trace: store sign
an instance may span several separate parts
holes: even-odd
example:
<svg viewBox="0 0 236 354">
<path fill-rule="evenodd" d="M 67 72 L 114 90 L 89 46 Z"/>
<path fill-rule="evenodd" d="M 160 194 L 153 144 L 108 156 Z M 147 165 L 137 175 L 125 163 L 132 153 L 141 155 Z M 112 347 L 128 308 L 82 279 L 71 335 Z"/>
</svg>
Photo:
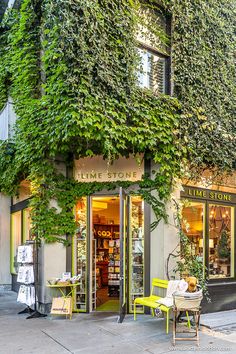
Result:
<svg viewBox="0 0 236 354">
<path fill-rule="evenodd" d="M 82 182 L 95 182 L 93 181 L 102 182 L 125 181 L 136 181 L 141 180 L 142 176 L 144 173 L 144 160 L 142 156 L 138 159 L 132 157 L 128 158 L 122 157 L 110 164 L 109 164 L 107 160 L 103 160 L 102 156 L 98 156 L 90 158 L 89 157 L 78 160 L 75 160 L 74 177 L 77 181 Z"/>
<path fill-rule="evenodd" d="M 60 297 L 56 298 L 53 298 L 52 301 L 51 314 L 58 315 L 67 315 L 72 316 L 72 297 Z"/>
<path fill-rule="evenodd" d="M 224 192 L 211 190 L 196 188 L 184 186 L 184 191 L 180 193 L 182 197 L 194 198 L 201 199 L 205 199 L 217 201 L 227 202 L 236 203 L 236 195 Z"/>
</svg>

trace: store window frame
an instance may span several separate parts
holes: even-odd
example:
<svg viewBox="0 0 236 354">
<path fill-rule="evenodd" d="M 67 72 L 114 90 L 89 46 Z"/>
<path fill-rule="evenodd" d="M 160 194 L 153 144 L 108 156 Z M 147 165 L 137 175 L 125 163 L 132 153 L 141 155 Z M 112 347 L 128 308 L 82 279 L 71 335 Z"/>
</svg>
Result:
<svg viewBox="0 0 236 354">
<path fill-rule="evenodd" d="M 204 256 L 203 263 L 205 264 L 206 268 L 206 272 L 203 273 L 205 273 L 207 277 L 207 281 L 209 285 L 214 284 L 235 282 L 236 280 L 236 256 L 235 258 L 236 250 L 236 204 L 234 203 L 225 203 L 221 201 L 212 200 L 206 199 L 204 200 L 200 198 L 193 198 L 185 196 L 181 196 L 181 200 L 187 200 L 194 203 L 197 202 L 201 203 L 205 205 L 204 212 L 205 210 L 205 215 L 204 222 L 205 220 L 205 225 L 203 225 L 205 238 L 203 242 L 204 248 L 204 253 L 203 251 Z M 233 232 L 234 248 L 232 252 L 234 258 L 233 271 L 234 276 L 232 277 L 212 278 L 208 278 L 209 274 L 209 205 L 213 205 L 212 204 L 221 206 L 232 207 L 234 208 L 233 217 L 234 215 L 234 228 Z"/>
<path fill-rule="evenodd" d="M 17 275 L 17 271 L 16 271 L 14 262 L 15 252 L 16 252 L 15 247 L 13 231 L 13 218 L 16 213 L 20 213 L 20 244 L 22 244 L 26 241 L 25 238 L 25 210 L 29 208 L 29 199 L 27 199 L 11 206 L 10 211 L 10 273 L 13 275 Z"/>
</svg>

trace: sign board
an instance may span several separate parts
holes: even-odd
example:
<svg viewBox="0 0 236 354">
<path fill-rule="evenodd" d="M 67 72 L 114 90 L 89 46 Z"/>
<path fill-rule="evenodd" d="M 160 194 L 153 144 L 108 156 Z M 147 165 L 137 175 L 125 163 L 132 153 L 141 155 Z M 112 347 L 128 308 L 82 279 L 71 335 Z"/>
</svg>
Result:
<svg viewBox="0 0 236 354">
<path fill-rule="evenodd" d="M 71 318 L 72 314 L 72 297 L 60 297 L 56 298 L 53 298 L 52 302 L 51 313 L 51 314 L 56 315 L 69 315 Z"/>
<path fill-rule="evenodd" d="M 212 190 L 208 189 L 195 188 L 193 187 L 183 186 L 185 191 L 181 192 L 181 196 L 183 197 L 195 199 L 203 199 L 213 201 L 231 203 L 236 203 L 236 195 L 225 192 Z"/>
<path fill-rule="evenodd" d="M 142 176 L 144 173 L 144 160 L 141 154 L 138 158 L 130 157 L 129 158 L 121 157 L 111 163 L 101 157 L 103 156 L 88 157 L 77 160 L 75 160 L 74 165 L 74 177 L 76 181 L 83 182 L 104 182 L 125 181 L 136 181 L 141 180 Z"/>
</svg>

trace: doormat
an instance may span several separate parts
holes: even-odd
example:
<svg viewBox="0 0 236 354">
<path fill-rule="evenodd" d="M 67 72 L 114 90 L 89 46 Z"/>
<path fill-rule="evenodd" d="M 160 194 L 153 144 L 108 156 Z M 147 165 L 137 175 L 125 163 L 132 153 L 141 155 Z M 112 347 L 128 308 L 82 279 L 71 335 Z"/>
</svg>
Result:
<svg viewBox="0 0 236 354">
<path fill-rule="evenodd" d="M 107 301 L 103 304 L 97 307 L 96 310 L 97 311 L 118 312 L 119 310 L 119 300 L 109 300 Z"/>
</svg>

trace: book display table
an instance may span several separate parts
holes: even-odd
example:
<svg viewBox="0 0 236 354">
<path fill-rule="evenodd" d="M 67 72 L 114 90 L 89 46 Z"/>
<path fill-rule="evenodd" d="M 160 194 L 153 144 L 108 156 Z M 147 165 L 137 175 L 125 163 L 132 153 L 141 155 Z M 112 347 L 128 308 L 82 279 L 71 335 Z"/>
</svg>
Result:
<svg viewBox="0 0 236 354">
<path fill-rule="evenodd" d="M 72 318 L 72 312 L 78 312 L 78 310 L 76 306 L 76 287 L 81 284 L 79 283 L 76 283 L 72 284 L 59 284 L 47 285 L 48 288 L 59 290 L 62 296 L 61 297 L 53 298 L 52 305 L 51 314 L 58 315 L 68 315 Z"/>
</svg>

